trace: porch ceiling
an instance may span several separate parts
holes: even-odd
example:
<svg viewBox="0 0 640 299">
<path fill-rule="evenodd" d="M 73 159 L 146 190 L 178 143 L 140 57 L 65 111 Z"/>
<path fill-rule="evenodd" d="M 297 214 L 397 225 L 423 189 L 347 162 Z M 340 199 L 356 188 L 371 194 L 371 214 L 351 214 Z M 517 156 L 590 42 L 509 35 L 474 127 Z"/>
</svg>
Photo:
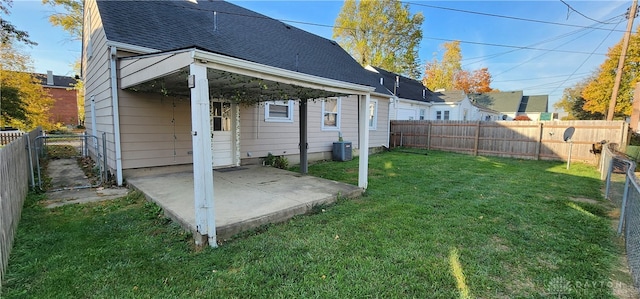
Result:
<svg viewBox="0 0 640 299">
<path fill-rule="evenodd" d="M 226 99 L 241 102 L 251 103 L 274 100 L 289 99 L 312 99 L 346 95 L 345 93 L 316 89 L 278 82 L 249 76 L 211 68 L 207 68 L 207 76 L 209 83 L 209 93 L 211 98 L 215 98 Z M 188 87 L 189 67 L 187 66 L 166 75 L 140 83 L 124 89 L 129 91 L 158 93 L 168 95 L 190 97 L 190 88 Z"/>
</svg>

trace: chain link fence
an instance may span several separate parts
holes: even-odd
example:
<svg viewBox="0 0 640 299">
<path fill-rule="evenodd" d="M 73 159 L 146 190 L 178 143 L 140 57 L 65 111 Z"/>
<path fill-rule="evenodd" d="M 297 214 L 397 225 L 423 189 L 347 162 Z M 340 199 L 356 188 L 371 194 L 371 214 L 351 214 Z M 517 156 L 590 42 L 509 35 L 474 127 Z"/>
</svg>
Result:
<svg viewBox="0 0 640 299">
<path fill-rule="evenodd" d="M 628 262 L 634 282 L 636 288 L 640 287 L 640 185 L 635 174 L 636 164 L 627 156 L 619 151 L 617 144 L 611 143 L 603 146 L 600 167 L 601 178 L 606 181 L 605 197 L 614 203 L 620 210 L 620 216 L 618 226 L 618 235 L 624 234 L 625 247 L 627 255 Z"/>
</svg>

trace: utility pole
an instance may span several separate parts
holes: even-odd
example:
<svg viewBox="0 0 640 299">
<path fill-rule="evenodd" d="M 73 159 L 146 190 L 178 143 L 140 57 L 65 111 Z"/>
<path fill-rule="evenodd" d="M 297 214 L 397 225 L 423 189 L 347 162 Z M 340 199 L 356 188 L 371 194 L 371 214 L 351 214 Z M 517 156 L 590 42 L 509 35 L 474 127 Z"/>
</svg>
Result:
<svg viewBox="0 0 640 299">
<path fill-rule="evenodd" d="M 638 132 L 639 128 L 638 125 L 640 121 L 640 82 L 636 83 L 634 93 L 632 105 L 632 113 L 630 119 L 630 128 L 631 128 L 633 132 Z"/>
<path fill-rule="evenodd" d="M 607 120 L 609 121 L 613 120 L 617 98 L 618 93 L 623 70 L 625 59 L 630 37 L 631 32 L 633 27 L 633 23 L 635 18 L 638 4 L 638 0 L 633 0 L 632 6 L 631 6 L 629 11 L 627 28 L 624 35 L 622 48 L 616 73 L 616 76 L 613 87 L 607 115 Z"/>
</svg>

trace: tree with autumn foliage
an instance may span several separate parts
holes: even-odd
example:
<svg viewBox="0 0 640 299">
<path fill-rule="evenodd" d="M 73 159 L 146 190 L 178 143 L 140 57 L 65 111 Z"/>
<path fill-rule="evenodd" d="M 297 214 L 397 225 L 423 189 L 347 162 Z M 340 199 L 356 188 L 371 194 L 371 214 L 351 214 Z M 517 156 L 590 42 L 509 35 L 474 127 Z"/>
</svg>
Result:
<svg viewBox="0 0 640 299">
<path fill-rule="evenodd" d="M 49 121 L 49 109 L 53 104 L 54 101 L 42 86 L 40 80 L 36 78 L 33 74 L 30 57 L 14 48 L 11 42 L 0 43 L 0 85 L 2 89 L 0 96 L 4 106 L 0 113 L 0 127 L 4 127 L 8 126 L 18 128 L 27 131 L 39 126 L 45 129 L 51 129 L 51 124 Z"/>
<path fill-rule="evenodd" d="M 581 94 L 585 101 L 583 106 L 583 110 L 593 113 L 607 114 L 612 91 L 616 74 L 618 62 L 622 47 L 622 39 L 615 45 L 609 49 L 606 60 L 600 66 L 595 73 L 593 77 L 585 86 Z M 615 116 L 621 118 L 631 115 L 632 103 L 635 84 L 640 81 L 640 34 L 637 28 L 630 38 L 629 43 L 615 108 Z"/>
<path fill-rule="evenodd" d="M 605 118 L 605 114 L 598 112 L 591 112 L 587 111 L 583 108 L 586 102 L 582 94 L 585 87 L 593 78 L 589 78 L 578 83 L 572 87 L 566 88 L 563 93 L 562 99 L 554 104 L 554 108 L 561 109 L 567 113 L 567 116 L 563 117 L 562 120 L 601 120 Z"/>
<path fill-rule="evenodd" d="M 489 92 L 493 90 L 490 86 L 491 79 L 491 75 L 488 70 L 488 68 L 483 68 L 476 70 L 472 71 L 460 70 L 454 77 L 454 89 L 463 90 L 466 94 L 473 93 L 482 93 Z"/>
<path fill-rule="evenodd" d="M 34 41 L 30 40 L 28 32 L 21 30 L 16 27 L 3 17 L 0 17 L 0 43 L 5 43 L 9 42 L 13 40 L 24 43 L 28 45 L 37 45 Z M 0 0 L 0 14 L 10 15 L 9 9 L 12 5 L 13 1 L 11 0 Z"/>
<path fill-rule="evenodd" d="M 459 41 L 445 42 L 442 46 L 444 50 L 443 56 L 440 62 L 436 56 L 431 62 L 427 62 L 425 68 L 425 76 L 422 81 L 425 86 L 432 90 L 442 89 L 449 90 L 462 90 L 466 93 L 480 93 L 489 92 L 493 90 L 490 86 L 491 80 L 491 75 L 487 68 L 470 71 L 463 69 L 461 64 L 462 56 Z"/>
<path fill-rule="evenodd" d="M 84 5 L 82 0 L 42 0 L 43 5 L 48 5 L 55 9 L 59 7 L 63 8 L 63 12 L 57 11 L 57 10 L 49 16 L 49 21 L 52 25 L 61 27 L 64 30 L 75 40 L 80 40 L 82 36 L 83 14 Z M 85 113 L 85 109 L 84 105 L 85 101 L 84 94 L 84 83 L 82 79 L 77 79 L 72 88 L 76 91 L 78 97 L 77 101 L 78 113 L 78 118 L 81 125 L 84 125 Z M 74 65 L 74 70 L 79 73 L 81 68 L 80 57 Z"/>
<path fill-rule="evenodd" d="M 79 0 L 42 0 L 43 5 L 48 5 L 54 8 L 59 7 L 63 8 L 65 12 L 60 12 L 56 11 L 49 16 L 49 22 L 55 26 L 61 27 L 71 35 L 73 39 L 80 40 L 82 36 L 83 8 L 83 1 Z"/>
<path fill-rule="evenodd" d="M 418 49 L 422 36 L 421 26 L 424 19 L 422 13 L 411 14 L 409 7 L 396 0 L 346 0 L 335 22 L 333 33 L 333 38 L 363 66 L 370 65 L 382 68 L 386 70 L 413 78 L 418 78 L 420 74 L 420 68 L 418 60 Z"/>
</svg>

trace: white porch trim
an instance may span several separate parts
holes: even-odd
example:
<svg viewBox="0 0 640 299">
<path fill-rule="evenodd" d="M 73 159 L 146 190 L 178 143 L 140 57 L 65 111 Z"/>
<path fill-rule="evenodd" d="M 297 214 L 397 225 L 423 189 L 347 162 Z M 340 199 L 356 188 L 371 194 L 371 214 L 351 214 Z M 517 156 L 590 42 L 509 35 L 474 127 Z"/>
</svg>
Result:
<svg viewBox="0 0 640 299">
<path fill-rule="evenodd" d="M 363 95 L 368 94 L 374 91 L 374 87 L 367 86 L 335 80 L 283 69 L 269 66 L 244 60 L 199 50 L 192 50 L 193 58 L 202 63 L 212 63 L 211 68 L 262 79 L 314 89 L 339 93 Z"/>
<path fill-rule="evenodd" d="M 130 59 L 122 59 L 120 63 L 120 87 L 123 89 L 134 86 L 138 84 L 158 78 L 177 72 L 182 68 L 189 66 L 193 61 L 190 52 L 172 52 L 153 55 Z"/>
<path fill-rule="evenodd" d="M 190 66 L 190 75 L 194 77 L 195 86 L 191 87 L 192 140 L 193 148 L 194 197 L 196 229 L 197 233 L 208 238 L 209 247 L 217 247 L 215 220 L 213 173 L 213 160 L 211 142 L 209 87 L 207 76 L 207 67 L 201 64 L 192 63 Z M 200 237 L 196 236 L 196 242 L 198 246 L 201 241 Z"/>
<path fill-rule="evenodd" d="M 360 121 L 359 126 L 359 152 L 359 167 L 358 186 L 366 190 L 368 183 L 368 164 L 369 142 L 369 116 L 370 94 L 365 94 L 367 95 L 357 97 L 360 103 L 359 118 Z"/>
</svg>

